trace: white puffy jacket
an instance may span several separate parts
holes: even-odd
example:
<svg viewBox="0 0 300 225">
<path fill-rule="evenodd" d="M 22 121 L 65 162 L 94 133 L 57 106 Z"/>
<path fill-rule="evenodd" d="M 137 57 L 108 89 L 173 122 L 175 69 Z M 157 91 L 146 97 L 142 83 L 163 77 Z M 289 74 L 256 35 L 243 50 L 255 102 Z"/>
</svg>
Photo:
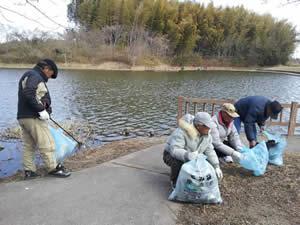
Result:
<svg viewBox="0 0 300 225">
<path fill-rule="evenodd" d="M 179 119 L 179 126 L 171 135 L 168 139 L 165 147 L 165 151 L 168 151 L 171 155 L 173 157 L 181 161 L 185 162 L 187 161 L 186 156 L 186 152 L 193 152 L 198 151 L 198 153 L 202 153 L 206 155 L 208 160 L 212 165 L 215 168 L 219 166 L 218 158 L 214 150 L 212 143 L 212 138 L 210 134 L 201 136 L 193 124 L 188 123 L 183 119 Z"/>
<path fill-rule="evenodd" d="M 225 124 L 222 123 L 219 113 L 218 114 L 212 117 L 213 125 L 214 125 L 211 129 L 212 140 L 214 148 L 222 152 L 227 155 L 232 155 L 235 150 L 239 151 L 243 146 L 238 133 L 232 121 L 228 128 Z M 229 143 L 233 148 L 232 148 L 227 145 L 223 143 L 226 139 Z"/>
</svg>

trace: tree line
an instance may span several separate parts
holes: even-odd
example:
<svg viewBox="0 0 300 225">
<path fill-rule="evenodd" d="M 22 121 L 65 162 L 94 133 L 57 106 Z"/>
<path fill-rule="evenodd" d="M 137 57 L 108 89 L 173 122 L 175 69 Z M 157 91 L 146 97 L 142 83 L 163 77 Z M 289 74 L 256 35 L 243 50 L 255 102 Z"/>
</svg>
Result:
<svg viewBox="0 0 300 225">
<path fill-rule="evenodd" d="M 163 62 L 179 65 L 255 65 L 266 66 L 280 64 L 286 64 L 295 48 L 296 38 L 295 27 L 285 20 L 278 20 L 269 15 L 259 15 L 242 7 L 217 7 L 212 4 L 205 5 L 192 1 L 162 0 L 72 0 L 68 7 L 68 18 L 77 24 L 77 29 L 69 29 L 58 39 L 54 39 L 43 33 L 34 35 L 30 37 L 25 34 L 16 33 L 9 36 L 6 43 L 0 45 L 0 61 L 20 62 L 31 62 L 43 55 L 50 56 L 59 61 L 64 62 L 97 63 L 109 60 L 119 61 L 134 65 L 139 64 L 155 64 Z"/>
<path fill-rule="evenodd" d="M 234 60 L 238 62 L 250 64 L 265 65 L 285 64 L 288 60 L 289 56 L 295 50 L 295 38 L 296 36 L 295 27 L 284 20 L 277 20 L 269 15 L 259 15 L 240 7 L 229 8 L 215 7 L 212 3 L 207 5 L 197 3 L 193 1 L 159 0 L 74 0 L 69 7 L 69 17 L 87 30 L 100 30 L 105 27 L 119 25 L 128 30 L 132 29 L 141 28 L 152 33 L 165 37 L 168 41 L 169 54 L 178 57 L 195 53 L 207 58 L 222 58 Z"/>
</svg>

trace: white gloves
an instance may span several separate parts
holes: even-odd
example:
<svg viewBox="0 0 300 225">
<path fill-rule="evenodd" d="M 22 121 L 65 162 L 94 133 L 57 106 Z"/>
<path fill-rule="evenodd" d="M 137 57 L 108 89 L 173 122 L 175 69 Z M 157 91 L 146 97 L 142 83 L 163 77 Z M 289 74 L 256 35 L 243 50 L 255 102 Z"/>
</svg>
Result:
<svg viewBox="0 0 300 225">
<path fill-rule="evenodd" d="M 242 154 L 240 152 L 236 151 L 234 151 L 232 155 L 232 157 L 235 162 L 239 162 L 241 160 L 242 156 Z"/>
<path fill-rule="evenodd" d="M 215 169 L 216 175 L 219 180 L 221 180 L 223 178 L 223 174 L 220 168 L 218 167 L 216 168 Z"/>
<path fill-rule="evenodd" d="M 196 159 L 199 153 L 197 152 L 199 151 L 196 151 L 192 152 L 186 152 L 186 156 L 185 157 L 187 161 L 190 161 Z"/>
<path fill-rule="evenodd" d="M 42 120 L 49 120 L 50 118 L 49 114 L 46 110 L 42 110 L 44 111 L 38 112 L 40 117 L 38 117 Z"/>
</svg>

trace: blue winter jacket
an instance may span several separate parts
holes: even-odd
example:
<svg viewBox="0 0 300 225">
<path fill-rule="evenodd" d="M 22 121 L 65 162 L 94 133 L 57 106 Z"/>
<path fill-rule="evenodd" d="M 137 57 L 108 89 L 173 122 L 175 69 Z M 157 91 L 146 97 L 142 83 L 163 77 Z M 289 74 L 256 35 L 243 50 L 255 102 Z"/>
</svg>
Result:
<svg viewBox="0 0 300 225">
<path fill-rule="evenodd" d="M 244 123 L 244 127 L 245 131 L 248 141 L 256 140 L 256 127 L 255 122 L 259 126 L 263 126 L 265 122 L 268 118 L 266 110 L 268 105 L 272 102 L 267 98 L 263 96 L 248 96 L 250 97 L 246 97 L 239 100 L 234 104 L 238 114 L 240 115 L 240 120 Z"/>
</svg>

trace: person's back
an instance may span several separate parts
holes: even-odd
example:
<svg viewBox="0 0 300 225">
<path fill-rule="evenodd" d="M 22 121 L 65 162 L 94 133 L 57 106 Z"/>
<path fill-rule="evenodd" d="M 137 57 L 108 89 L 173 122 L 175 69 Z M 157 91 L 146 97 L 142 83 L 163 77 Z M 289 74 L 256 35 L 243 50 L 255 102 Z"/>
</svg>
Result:
<svg viewBox="0 0 300 225">
<path fill-rule="evenodd" d="M 265 122 L 269 117 L 275 120 L 278 118 L 278 114 L 282 111 L 282 105 L 277 101 L 272 101 L 267 98 L 263 96 L 249 96 L 239 100 L 235 103 L 235 107 L 240 117 L 235 119 L 234 123 L 238 133 L 240 133 L 241 127 L 241 122 L 243 122 L 246 135 L 250 148 L 255 146 L 257 143 L 257 135 L 256 124 L 258 125 L 261 132 L 264 128 Z"/>
<path fill-rule="evenodd" d="M 257 118 L 257 116 L 264 117 L 266 117 L 262 114 L 264 114 L 266 104 L 271 101 L 269 99 L 263 96 L 248 96 L 237 101 L 234 105 L 239 115 L 242 122 L 254 122 Z"/>
</svg>

